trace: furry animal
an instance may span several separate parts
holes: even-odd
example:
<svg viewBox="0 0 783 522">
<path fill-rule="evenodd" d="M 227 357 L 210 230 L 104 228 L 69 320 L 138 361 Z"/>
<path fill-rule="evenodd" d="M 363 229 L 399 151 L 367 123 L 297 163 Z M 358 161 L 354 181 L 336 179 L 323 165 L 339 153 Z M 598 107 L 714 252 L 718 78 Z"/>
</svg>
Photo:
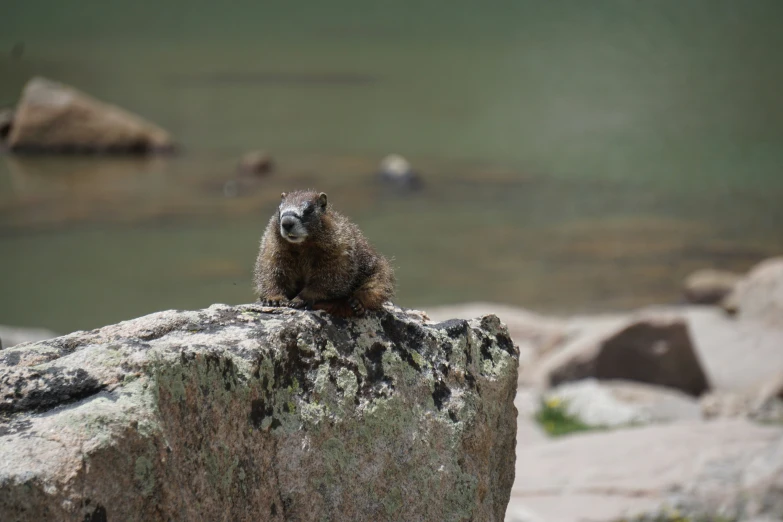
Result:
<svg viewBox="0 0 783 522">
<path fill-rule="evenodd" d="M 363 317 L 367 310 L 378 310 L 394 296 L 396 283 L 393 270 L 387 259 L 375 251 L 357 226 L 329 206 L 326 194 L 312 191 L 297 191 L 282 194 L 279 207 L 270 220 L 263 235 L 254 271 L 255 289 L 262 303 L 269 306 L 285 306 L 325 311 L 335 316 L 348 317 Z"/>
</svg>

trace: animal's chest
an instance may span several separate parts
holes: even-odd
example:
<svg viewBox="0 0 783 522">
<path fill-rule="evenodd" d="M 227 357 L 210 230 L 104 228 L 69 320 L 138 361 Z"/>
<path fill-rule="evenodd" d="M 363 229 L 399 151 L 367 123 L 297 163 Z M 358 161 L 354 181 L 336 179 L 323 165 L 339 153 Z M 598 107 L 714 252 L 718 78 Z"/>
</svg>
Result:
<svg viewBox="0 0 783 522">
<path fill-rule="evenodd" d="M 322 279 L 327 276 L 332 272 L 339 270 L 336 266 L 336 261 L 330 256 L 321 254 L 316 256 L 312 253 L 309 255 L 302 255 L 291 258 L 286 269 L 288 279 L 296 286 L 301 289 L 314 284 L 320 284 Z"/>
</svg>

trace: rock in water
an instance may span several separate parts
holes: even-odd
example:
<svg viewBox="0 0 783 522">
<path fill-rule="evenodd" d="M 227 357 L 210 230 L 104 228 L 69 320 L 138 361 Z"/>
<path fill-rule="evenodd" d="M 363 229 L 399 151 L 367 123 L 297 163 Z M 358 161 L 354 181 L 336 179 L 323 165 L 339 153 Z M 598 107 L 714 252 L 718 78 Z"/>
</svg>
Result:
<svg viewBox="0 0 783 522">
<path fill-rule="evenodd" d="M 400 189 L 407 190 L 417 190 L 422 188 L 423 182 L 419 173 L 415 171 L 407 160 L 398 154 L 392 154 L 385 157 L 379 165 L 378 176 L 380 180 L 388 184 L 395 186 Z"/>
<path fill-rule="evenodd" d="M 357 321 L 337 320 L 321 313 L 247 305 L 237 306 L 215 305 L 202 311 L 165 311 L 88 332 L 82 332 L 0 351 L 0 520 L 465 520 L 502 521 L 514 479 L 518 351 L 495 315 L 435 323 L 391 306 Z"/>
<path fill-rule="evenodd" d="M 702 269 L 692 273 L 683 281 L 683 292 L 687 300 L 692 303 L 699 304 L 718 304 L 732 291 L 739 280 L 741 279 L 741 275 L 730 271 L 709 269 Z"/>
<path fill-rule="evenodd" d="M 261 150 L 247 152 L 240 160 L 237 169 L 240 173 L 256 174 L 261 175 L 271 173 L 274 167 L 274 162 L 270 154 Z"/>
<path fill-rule="evenodd" d="M 23 91 L 8 138 L 8 146 L 12 151 L 49 152 L 113 152 L 140 153 L 170 151 L 174 146 L 171 137 L 166 131 L 151 123 L 118 107 L 104 103 L 65 85 L 36 76 L 29 81 Z"/>
</svg>

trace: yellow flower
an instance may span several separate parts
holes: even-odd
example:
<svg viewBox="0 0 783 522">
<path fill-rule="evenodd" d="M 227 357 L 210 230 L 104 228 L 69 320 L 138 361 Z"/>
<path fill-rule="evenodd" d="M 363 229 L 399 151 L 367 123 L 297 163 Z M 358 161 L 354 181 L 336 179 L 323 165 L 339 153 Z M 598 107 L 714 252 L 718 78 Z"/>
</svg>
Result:
<svg viewBox="0 0 783 522">
<path fill-rule="evenodd" d="M 546 406 L 549 408 L 554 409 L 560 406 L 562 402 L 560 398 L 556 397 L 550 397 L 550 398 L 546 400 Z"/>
</svg>

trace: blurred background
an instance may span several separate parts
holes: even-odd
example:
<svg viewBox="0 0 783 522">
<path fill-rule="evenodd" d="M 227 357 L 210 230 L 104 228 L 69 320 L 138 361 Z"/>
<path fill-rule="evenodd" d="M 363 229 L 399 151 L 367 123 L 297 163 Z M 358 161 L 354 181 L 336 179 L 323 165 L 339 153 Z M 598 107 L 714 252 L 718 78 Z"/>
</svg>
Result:
<svg viewBox="0 0 783 522">
<path fill-rule="evenodd" d="M 47 327 L 60 332 L 92 328 L 164 309 L 252 302 L 251 273 L 261 234 L 283 191 L 307 187 L 327 192 L 333 206 L 356 221 L 379 250 L 394 260 L 399 282 L 397 304 L 416 308 L 478 300 L 512 304 L 547 312 L 593 312 L 680 301 L 682 277 L 703 266 L 741 271 L 783 250 L 783 3 L 776 0 L 542 1 L 397 0 L 393 2 L 342 0 L 322 2 L 170 0 L 163 2 L 4 0 L 0 20 L 0 108 L 15 105 L 25 83 L 36 74 L 60 81 L 148 118 L 170 131 L 183 150 L 177 156 L 144 158 L 0 155 L 0 324 Z M 401 193 L 379 183 L 375 173 L 382 158 L 391 152 L 404 155 L 425 180 L 422 190 Z M 273 156 L 275 171 L 261 178 L 236 172 L 241 155 L 259 148 Z"/>
</svg>

